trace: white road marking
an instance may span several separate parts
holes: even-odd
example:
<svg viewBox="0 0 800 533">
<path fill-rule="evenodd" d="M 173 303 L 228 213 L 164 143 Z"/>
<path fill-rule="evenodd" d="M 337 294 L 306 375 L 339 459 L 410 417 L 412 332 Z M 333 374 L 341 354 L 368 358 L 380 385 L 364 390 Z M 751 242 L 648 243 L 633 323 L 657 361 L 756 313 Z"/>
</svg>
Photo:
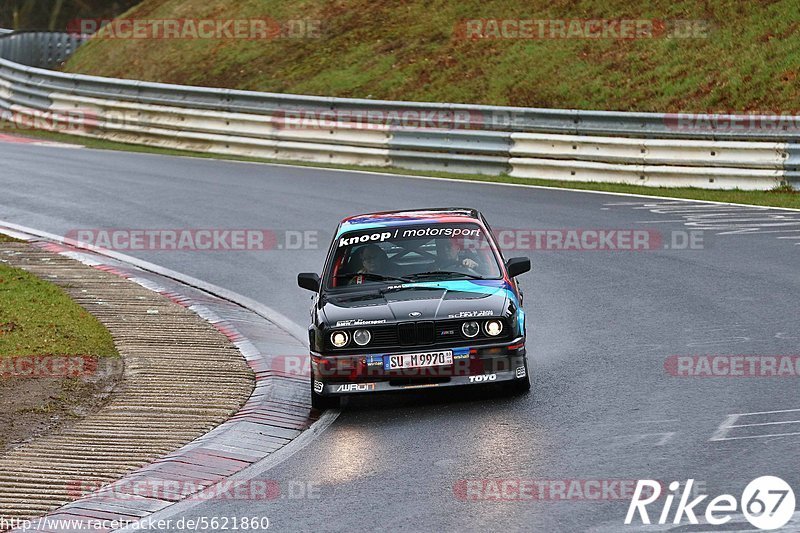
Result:
<svg viewBox="0 0 800 533">
<path fill-rule="evenodd" d="M 725 345 L 731 343 L 743 343 L 752 340 L 748 337 L 728 337 L 730 338 L 716 339 L 717 340 L 700 341 L 687 343 L 688 347 L 710 346 L 719 345 Z"/>
<path fill-rule="evenodd" d="M 709 440 L 709 442 L 713 442 L 718 441 L 727 440 L 727 436 L 732 426 L 738 419 L 740 415 L 728 415 L 725 421 L 720 425 L 712 436 Z"/>
<path fill-rule="evenodd" d="M 737 204 L 718 205 L 710 204 L 687 205 L 669 201 L 664 202 L 627 202 L 607 203 L 603 206 L 627 207 L 636 210 L 643 210 L 655 214 L 668 216 L 663 219 L 650 219 L 638 221 L 639 224 L 659 224 L 682 223 L 689 228 L 713 232 L 717 235 L 724 235 L 770 233 L 800 233 L 800 215 L 793 210 L 789 210 L 779 213 L 764 206 L 744 206 Z M 800 235 L 795 236 L 779 236 L 778 239 L 800 239 Z M 675 216 L 681 217 L 675 220 Z"/>
<path fill-rule="evenodd" d="M 787 424 L 795 424 L 800 423 L 800 420 L 794 420 L 796 421 L 774 422 L 765 422 L 761 423 L 747 424 L 736 425 L 728 426 L 731 428 L 749 427 L 764 426 L 772 425 Z"/>
<path fill-rule="evenodd" d="M 732 430 L 738 428 L 764 426 L 779 426 L 800 423 L 800 421 L 796 420 L 768 422 L 757 422 L 745 424 L 737 424 L 740 418 L 752 416 L 760 416 L 776 414 L 791 413 L 800 412 L 800 409 L 788 409 L 784 410 L 768 411 L 746 413 L 730 414 L 717 429 L 709 440 L 709 442 L 755 439 L 764 438 L 774 438 L 800 435 L 800 432 L 772 433 L 768 434 L 737 436 L 729 436 Z"/>
<path fill-rule="evenodd" d="M 796 412 L 800 412 L 800 409 L 784 409 L 786 410 L 764 411 L 760 412 L 742 413 L 737 414 L 734 416 L 750 416 L 757 415 L 774 414 L 787 413 Z"/>
<path fill-rule="evenodd" d="M 776 233 L 787 233 L 800 232 L 800 228 L 796 228 L 798 229 L 787 229 L 771 230 L 767 230 L 759 231 L 759 233 L 769 234 Z"/>
<path fill-rule="evenodd" d="M 674 219 L 672 220 L 660 220 L 640 221 L 636 221 L 636 224 L 651 224 L 672 223 L 682 223 L 686 221 L 683 219 Z"/>
<path fill-rule="evenodd" d="M 759 435 L 748 436 L 732 437 L 728 437 L 717 439 L 715 441 L 722 441 L 743 440 L 750 439 L 773 438 L 793 436 L 800 436 L 800 432 L 791 432 L 789 433 L 782 433 Z"/>
<path fill-rule="evenodd" d="M 635 434 L 627 435 L 620 435 L 612 437 L 615 440 L 624 440 L 619 444 L 622 445 L 641 443 L 651 440 L 656 441 L 652 444 L 655 446 L 662 446 L 668 443 L 676 433 L 674 432 L 662 432 L 658 433 Z"/>
</svg>

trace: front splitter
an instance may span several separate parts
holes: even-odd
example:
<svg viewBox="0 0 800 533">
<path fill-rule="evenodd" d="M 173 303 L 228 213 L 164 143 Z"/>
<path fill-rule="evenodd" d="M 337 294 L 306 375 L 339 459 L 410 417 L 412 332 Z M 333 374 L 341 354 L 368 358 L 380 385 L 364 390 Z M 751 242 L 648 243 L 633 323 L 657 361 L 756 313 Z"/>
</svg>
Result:
<svg viewBox="0 0 800 533">
<path fill-rule="evenodd" d="M 364 393 L 395 392 L 412 389 L 421 389 L 442 388 L 472 385 L 483 385 L 487 384 L 512 381 L 525 378 L 527 374 L 525 366 L 519 366 L 515 370 L 468 376 L 454 376 L 445 381 L 441 381 L 399 384 L 387 380 L 371 382 L 345 383 L 326 383 L 316 380 L 314 383 L 315 391 L 319 394 L 326 396 L 346 395 Z"/>
</svg>

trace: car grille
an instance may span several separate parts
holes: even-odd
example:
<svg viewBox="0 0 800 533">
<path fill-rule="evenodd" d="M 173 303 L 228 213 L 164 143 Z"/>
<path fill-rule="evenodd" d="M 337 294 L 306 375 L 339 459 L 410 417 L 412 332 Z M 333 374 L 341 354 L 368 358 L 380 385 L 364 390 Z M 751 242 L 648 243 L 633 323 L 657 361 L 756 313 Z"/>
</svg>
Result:
<svg viewBox="0 0 800 533">
<path fill-rule="evenodd" d="M 402 323 L 397 325 L 399 344 L 404 346 L 408 346 L 416 344 L 416 324 L 412 322 L 408 322 L 406 323 Z"/>
<path fill-rule="evenodd" d="M 429 345 L 434 344 L 436 336 L 435 322 L 431 321 L 424 321 L 422 322 L 405 322 L 397 325 L 397 332 L 398 344 L 402 346 L 410 346 Z"/>
<path fill-rule="evenodd" d="M 362 348 L 354 346 L 352 342 L 346 347 L 339 349 L 333 347 L 328 338 L 328 349 L 335 352 L 373 352 L 377 349 L 390 348 L 423 347 L 459 345 L 470 343 L 492 341 L 501 341 L 509 338 L 509 329 L 507 320 L 502 320 L 504 327 L 500 335 L 493 337 L 488 336 L 481 326 L 481 331 L 476 337 L 470 338 L 465 337 L 461 330 L 461 326 L 465 320 L 456 320 L 405 322 L 397 324 L 368 328 L 372 335 L 372 339 L 368 346 Z M 480 319 L 478 323 L 483 324 L 486 319 Z"/>
<path fill-rule="evenodd" d="M 417 322 L 417 344 L 433 344 L 435 339 L 435 323 L 431 321 L 426 322 Z"/>
<path fill-rule="evenodd" d="M 398 344 L 398 330 L 396 326 L 383 326 L 381 327 L 376 327 L 371 330 L 372 334 L 372 340 L 371 345 L 378 346 L 393 346 Z"/>
</svg>

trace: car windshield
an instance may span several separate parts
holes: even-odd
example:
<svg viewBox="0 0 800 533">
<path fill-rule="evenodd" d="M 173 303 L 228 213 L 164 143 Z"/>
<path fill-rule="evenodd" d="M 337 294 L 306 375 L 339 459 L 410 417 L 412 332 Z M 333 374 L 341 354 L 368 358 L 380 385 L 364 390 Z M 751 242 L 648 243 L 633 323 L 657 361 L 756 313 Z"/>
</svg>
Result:
<svg viewBox="0 0 800 533">
<path fill-rule="evenodd" d="M 375 283 L 389 283 L 457 279 L 497 279 L 502 275 L 497 259 L 482 228 L 478 224 L 468 223 L 455 224 L 435 223 L 434 224 L 380 228 L 345 233 L 336 238 L 334 255 L 326 279 L 326 286 L 330 288 Z"/>
</svg>

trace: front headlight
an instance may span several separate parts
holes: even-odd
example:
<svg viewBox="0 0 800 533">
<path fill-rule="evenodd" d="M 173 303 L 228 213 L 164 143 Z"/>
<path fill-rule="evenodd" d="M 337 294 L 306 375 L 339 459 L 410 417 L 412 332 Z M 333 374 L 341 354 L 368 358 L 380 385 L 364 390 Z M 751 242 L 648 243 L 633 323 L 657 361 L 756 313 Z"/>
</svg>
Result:
<svg viewBox="0 0 800 533">
<path fill-rule="evenodd" d="M 466 337 L 471 338 L 477 336 L 480 330 L 480 327 L 478 323 L 474 321 L 470 321 L 462 324 L 462 332 Z"/>
<path fill-rule="evenodd" d="M 486 333 L 490 336 L 497 336 L 501 333 L 503 329 L 503 325 L 501 321 L 497 320 L 489 320 L 484 325 Z"/>
<path fill-rule="evenodd" d="M 335 347 L 340 348 L 346 346 L 349 340 L 349 337 L 347 333 L 343 331 L 334 331 L 330 337 L 331 342 Z"/>
<path fill-rule="evenodd" d="M 365 346 L 370 342 L 371 338 L 371 334 L 369 330 L 363 329 L 358 329 L 353 333 L 353 338 L 356 344 L 360 346 Z"/>
</svg>

